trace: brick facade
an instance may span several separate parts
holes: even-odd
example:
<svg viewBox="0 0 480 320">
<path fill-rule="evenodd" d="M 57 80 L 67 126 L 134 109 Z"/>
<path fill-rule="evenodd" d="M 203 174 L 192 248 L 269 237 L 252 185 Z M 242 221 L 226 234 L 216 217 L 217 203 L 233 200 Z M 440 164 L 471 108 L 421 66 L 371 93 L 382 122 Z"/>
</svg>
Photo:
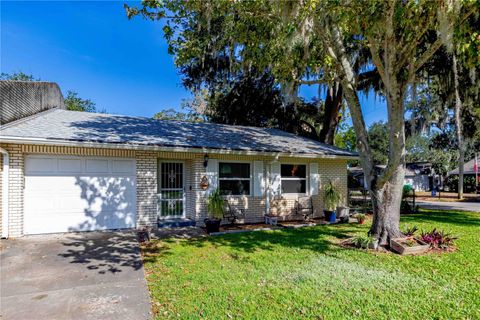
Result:
<svg viewBox="0 0 480 320">
<path fill-rule="evenodd" d="M 157 221 L 157 169 L 159 160 L 182 161 L 185 165 L 186 218 L 194 219 L 201 226 L 207 215 L 205 203 L 206 191 L 201 189 L 200 182 L 206 171 L 203 164 L 203 154 L 182 152 L 161 152 L 118 149 L 74 147 L 2 144 L 1 146 L 10 153 L 9 210 L 9 217 L 10 237 L 23 236 L 23 199 L 24 177 L 24 157 L 29 154 L 47 154 L 112 157 L 127 157 L 136 159 L 137 215 L 137 227 L 150 226 L 155 226 Z M 313 196 L 315 215 L 321 216 L 323 208 L 321 186 L 330 179 L 338 185 L 345 201 L 347 196 L 347 173 L 346 160 L 338 159 L 310 159 L 292 158 L 279 158 L 280 163 L 304 163 L 317 162 L 320 181 L 320 189 L 317 195 Z M 231 205 L 246 209 L 245 223 L 263 222 L 266 206 L 266 196 L 258 197 L 252 196 L 229 196 L 228 199 Z M 271 210 L 281 215 L 288 215 L 292 210 L 295 200 L 295 196 L 283 196 L 271 200 Z M 247 161 L 264 161 L 265 171 L 274 157 L 219 154 L 209 154 L 210 159 Z M 251 186 L 253 191 L 253 180 Z"/>
</svg>

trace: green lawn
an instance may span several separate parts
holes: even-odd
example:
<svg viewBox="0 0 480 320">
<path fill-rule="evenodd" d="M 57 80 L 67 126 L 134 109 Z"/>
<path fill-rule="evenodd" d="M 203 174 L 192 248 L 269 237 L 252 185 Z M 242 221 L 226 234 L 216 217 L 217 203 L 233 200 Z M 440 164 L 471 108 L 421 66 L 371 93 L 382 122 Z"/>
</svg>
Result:
<svg viewBox="0 0 480 320">
<path fill-rule="evenodd" d="M 460 212 L 425 212 L 421 214 L 402 217 L 402 226 L 417 225 L 420 230 L 436 227 L 453 233 L 458 236 L 456 252 L 445 254 L 430 254 L 422 256 L 403 256 L 387 253 L 375 253 L 339 247 L 335 242 L 352 235 L 366 233 L 369 225 L 343 225 L 321 226 L 298 229 L 234 234 L 190 240 L 166 240 L 154 242 L 144 249 L 145 266 L 154 309 L 158 318 L 207 319 L 281 319 L 294 318 L 329 319 L 480 319 L 480 214 Z"/>
</svg>

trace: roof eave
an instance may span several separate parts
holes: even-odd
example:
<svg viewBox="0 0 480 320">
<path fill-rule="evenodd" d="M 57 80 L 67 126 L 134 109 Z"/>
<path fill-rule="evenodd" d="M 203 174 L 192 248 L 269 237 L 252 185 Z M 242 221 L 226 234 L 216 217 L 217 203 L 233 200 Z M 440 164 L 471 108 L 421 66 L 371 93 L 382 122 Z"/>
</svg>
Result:
<svg viewBox="0 0 480 320">
<path fill-rule="evenodd" d="M 151 145 L 132 144 L 124 143 L 114 143 L 64 140 L 56 139 L 34 138 L 27 138 L 12 136 L 1 136 L 1 142 L 4 143 L 27 144 L 38 145 L 50 145 L 76 147 L 99 148 L 122 149 L 133 150 L 152 151 L 175 152 L 183 152 L 204 154 L 202 153 L 221 154 L 244 155 L 256 155 L 278 157 L 313 158 L 340 159 L 351 160 L 355 160 L 360 157 L 357 155 L 346 155 L 324 154 L 292 153 L 240 150 L 224 149 L 184 147 L 178 147 Z"/>
</svg>

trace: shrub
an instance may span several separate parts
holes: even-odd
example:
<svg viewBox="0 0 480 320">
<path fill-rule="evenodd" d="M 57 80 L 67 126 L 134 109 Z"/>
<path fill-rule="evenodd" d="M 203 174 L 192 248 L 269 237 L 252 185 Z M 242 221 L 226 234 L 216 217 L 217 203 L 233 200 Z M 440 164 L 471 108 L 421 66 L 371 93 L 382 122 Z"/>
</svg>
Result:
<svg viewBox="0 0 480 320">
<path fill-rule="evenodd" d="M 418 230 L 419 229 L 415 226 L 411 227 L 407 226 L 405 230 L 405 231 L 402 232 L 405 236 L 410 237 L 408 236 L 413 236 Z"/>
<path fill-rule="evenodd" d="M 422 232 L 421 237 L 421 238 L 425 243 L 429 244 L 432 248 L 447 249 L 452 246 L 453 246 L 454 242 L 454 240 L 458 238 L 452 236 L 452 235 L 443 231 L 438 231 L 435 227 L 432 231 L 428 232 Z"/>
<path fill-rule="evenodd" d="M 372 245 L 374 241 L 375 240 L 371 237 L 365 236 L 358 236 L 354 238 L 353 238 L 351 243 L 356 247 L 359 248 L 367 249 L 371 243 Z"/>
</svg>

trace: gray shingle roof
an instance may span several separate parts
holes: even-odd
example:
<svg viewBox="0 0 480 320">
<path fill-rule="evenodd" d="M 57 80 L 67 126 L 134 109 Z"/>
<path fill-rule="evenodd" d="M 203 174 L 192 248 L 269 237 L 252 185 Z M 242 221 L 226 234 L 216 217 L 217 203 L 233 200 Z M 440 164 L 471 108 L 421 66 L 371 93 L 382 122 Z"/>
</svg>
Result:
<svg viewBox="0 0 480 320">
<path fill-rule="evenodd" d="M 193 123 L 177 121 L 157 120 L 149 118 L 69 111 L 57 109 L 45 112 L 19 122 L 6 125 L 0 129 L 0 136 L 39 139 L 47 139 L 71 141 L 112 143 L 148 146 L 222 149 L 229 150 L 265 152 L 275 152 L 297 154 L 350 156 L 356 157 L 357 154 L 309 139 L 301 137 L 275 129 L 253 127 L 224 125 L 208 123 Z"/>
</svg>

